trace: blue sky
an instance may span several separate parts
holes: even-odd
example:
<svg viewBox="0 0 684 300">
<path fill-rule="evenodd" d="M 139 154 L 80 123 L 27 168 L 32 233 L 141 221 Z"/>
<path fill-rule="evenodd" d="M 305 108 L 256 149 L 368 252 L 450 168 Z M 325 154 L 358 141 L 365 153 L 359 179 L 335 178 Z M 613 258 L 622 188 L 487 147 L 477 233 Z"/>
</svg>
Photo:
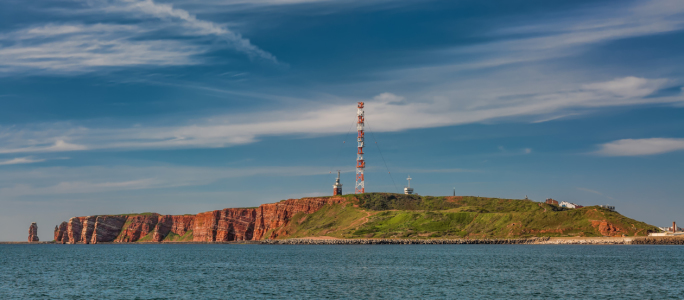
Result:
<svg viewBox="0 0 684 300">
<path fill-rule="evenodd" d="M 254 206 L 283 199 L 332 194 L 333 170 L 341 169 L 345 193 L 353 191 L 355 150 L 349 129 L 355 117 L 357 101 L 366 101 L 366 121 L 374 135 L 367 152 L 366 191 L 395 192 L 402 189 L 408 174 L 417 193 L 424 195 L 472 195 L 539 200 L 551 197 L 586 205 L 611 204 L 627 216 L 661 226 L 683 219 L 684 107 L 684 2 L 678 1 L 445 1 L 169 0 L 5 0 L 0 6 L 0 240 L 24 240 L 30 222 L 38 222 L 40 239 L 51 240 L 53 226 L 72 216 L 151 211 L 167 214 L 194 213 L 228 207 Z"/>
</svg>

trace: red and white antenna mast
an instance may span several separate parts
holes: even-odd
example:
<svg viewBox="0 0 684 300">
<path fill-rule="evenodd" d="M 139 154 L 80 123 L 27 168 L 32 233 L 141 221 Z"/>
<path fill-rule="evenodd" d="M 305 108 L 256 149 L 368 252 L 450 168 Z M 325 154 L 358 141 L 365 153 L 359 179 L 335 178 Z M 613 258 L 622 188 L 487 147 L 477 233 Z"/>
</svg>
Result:
<svg viewBox="0 0 684 300">
<path fill-rule="evenodd" d="M 357 159 L 356 172 L 356 176 L 355 193 L 357 194 L 365 192 L 364 183 L 364 174 L 365 162 L 363 157 L 364 137 L 364 102 L 358 102 L 357 119 L 358 117 L 357 126 L 358 135 L 357 139 L 358 145 Z"/>
</svg>

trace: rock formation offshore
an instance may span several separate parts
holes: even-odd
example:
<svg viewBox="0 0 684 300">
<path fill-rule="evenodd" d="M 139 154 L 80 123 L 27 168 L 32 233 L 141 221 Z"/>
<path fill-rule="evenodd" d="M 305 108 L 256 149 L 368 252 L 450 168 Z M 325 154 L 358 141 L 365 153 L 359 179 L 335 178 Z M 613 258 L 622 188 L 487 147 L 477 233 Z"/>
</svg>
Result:
<svg viewBox="0 0 684 300">
<path fill-rule="evenodd" d="M 32 222 L 29 228 L 28 241 L 29 242 L 38 242 L 39 240 L 37 233 L 37 225 L 34 221 L 33 224 Z"/>
<path fill-rule="evenodd" d="M 142 241 L 159 242 L 172 239 L 167 239 L 170 235 L 178 240 L 201 242 L 239 241 L 254 240 L 260 240 L 266 238 L 276 238 L 284 233 L 279 231 L 297 213 L 312 214 L 326 205 L 343 203 L 347 199 L 340 197 L 330 198 L 309 198 L 284 200 L 277 203 L 264 204 L 256 208 L 230 208 L 200 213 L 196 215 L 161 215 L 154 213 L 150 213 L 130 215 L 114 215 L 73 217 L 68 221 L 55 226 L 54 237 L 55 242 L 65 244 L 93 244 L 105 242 L 131 242 Z M 192 239 L 182 240 L 190 234 Z"/>
</svg>

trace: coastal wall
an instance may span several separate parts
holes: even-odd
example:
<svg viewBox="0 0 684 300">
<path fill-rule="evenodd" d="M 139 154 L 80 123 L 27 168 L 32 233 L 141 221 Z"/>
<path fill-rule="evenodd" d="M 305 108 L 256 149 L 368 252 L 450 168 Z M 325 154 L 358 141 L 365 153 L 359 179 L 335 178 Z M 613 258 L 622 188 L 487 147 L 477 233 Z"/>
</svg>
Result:
<svg viewBox="0 0 684 300">
<path fill-rule="evenodd" d="M 309 198 L 285 200 L 277 203 L 264 204 L 256 208 L 230 208 L 200 213 L 196 215 L 162 215 L 151 213 L 132 215 L 114 215 L 73 217 L 68 221 L 55 226 L 54 237 L 55 242 L 65 244 L 93 244 L 105 242 L 113 242 L 120 243 L 144 241 L 155 242 L 174 241 L 166 238 L 171 236 L 180 240 L 191 235 L 191 239 L 183 241 L 206 242 L 220 242 L 260 240 L 266 238 L 276 238 L 287 233 L 282 230 L 289 222 L 292 217 L 298 213 L 311 214 L 329 204 L 336 204 L 346 202 L 345 198 L 339 197 L 330 198 Z"/>
</svg>

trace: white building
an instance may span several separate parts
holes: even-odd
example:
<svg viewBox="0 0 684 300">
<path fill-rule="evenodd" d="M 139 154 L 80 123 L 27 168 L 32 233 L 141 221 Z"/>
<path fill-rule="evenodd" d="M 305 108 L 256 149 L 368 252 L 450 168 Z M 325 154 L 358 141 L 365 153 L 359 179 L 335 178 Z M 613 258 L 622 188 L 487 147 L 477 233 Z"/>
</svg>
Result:
<svg viewBox="0 0 684 300">
<path fill-rule="evenodd" d="M 410 182 L 412 178 L 411 179 L 410 174 L 407 179 L 408 181 L 408 186 L 404 188 L 404 194 L 411 195 L 409 194 L 413 194 L 414 191 L 413 188 L 410 187 Z"/>
<path fill-rule="evenodd" d="M 573 203 L 565 201 L 561 201 L 563 202 L 560 202 L 559 206 L 562 207 L 575 209 L 576 208 L 581 208 L 584 206 Z"/>
</svg>

